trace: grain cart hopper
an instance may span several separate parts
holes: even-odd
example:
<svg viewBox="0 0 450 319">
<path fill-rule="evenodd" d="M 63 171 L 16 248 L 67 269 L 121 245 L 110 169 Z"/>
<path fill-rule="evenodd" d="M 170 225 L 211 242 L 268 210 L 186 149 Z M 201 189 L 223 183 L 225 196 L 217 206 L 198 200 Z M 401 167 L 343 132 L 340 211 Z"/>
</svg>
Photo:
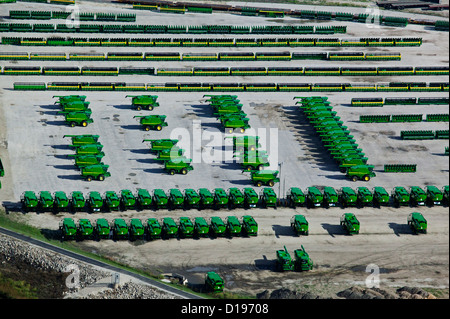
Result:
<svg viewBox="0 0 450 319">
<path fill-rule="evenodd" d="M 125 211 L 129 209 L 135 209 L 136 205 L 136 199 L 132 192 L 131 191 L 127 189 L 124 189 L 120 191 L 120 195 L 121 209 Z"/>
<path fill-rule="evenodd" d="M 257 236 L 258 230 L 258 225 L 254 218 L 253 217 L 249 215 L 246 215 L 242 217 L 242 223 L 241 221 L 242 229 L 242 233 L 243 235 L 251 237 L 252 236 Z"/>
<path fill-rule="evenodd" d="M 129 236 L 130 240 L 134 241 L 135 240 L 140 240 L 144 239 L 145 231 L 145 229 L 140 219 L 136 218 L 132 218 L 130 221 L 129 228 Z"/>
<path fill-rule="evenodd" d="M 323 202 L 323 195 L 317 187 L 311 186 L 307 188 L 306 197 L 306 204 L 308 208 L 318 207 L 322 206 Z"/>
<path fill-rule="evenodd" d="M 216 209 L 225 208 L 229 207 L 228 206 L 229 199 L 228 196 L 223 188 L 215 188 L 214 191 L 214 205 Z"/>
<path fill-rule="evenodd" d="M 78 191 L 75 191 L 71 193 L 70 203 L 73 210 L 73 211 L 77 212 L 83 210 L 85 210 L 84 209 L 86 205 L 86 201 L 82 192 Z"/>
<path fill-rule="evenodd" d="M 373 206 L 373 195 L 371 191 L 366 187 L 357 187 L 357 202 L 360 207 L 371 206 Z"/>
<path fill-rule="evenodd" d="M 164 169 L 171 175 L 175 175 L 176 173 L 180 174 L 185 175 L 190 171 L 194 169 L 194 167 L 190 164 L 191 160 L 192 159 L 185 159 L 181 160 L 179 159 L 175 161 L 165 161 L 164 164 Z"/>
<path fill-rule="evenodd" d="M 83 135 L 64 135 L 63 138 L 69 137 L 70 139 L 71 137 L 72 145 L 78 146 L 79 145 L 94 144 L 98 143 L 99 135 L 94 135 L 87 134 Z"/>
<path fill-rule="evenodd" d="M 195 238 L 206 237 L 209 235 L 209 226 L 205 219 L 202 217 L 196 217 L 194 220 L 194 236 Z"/>
<path fill-rule="evenodd" d="M 410 227 L 415 234 L 422 233 L 426 234 L 427 232 L 427 221 L 423 216 L 422 214 L 417 212 L 412 212 L 414 213 L 409 214 L 407 220 L 407 222 Z"/>
<path fill-rule="evenodd" d="M 215 216 L 210 218 L 210 235 L 214 237 L 221 237 L 225 236 L 226 230 L 226 226 L 222 219 L 219 217 Z"/>
<path fill-rule="evenodd" d="M 128 239 L 129 237 L 129 233 L 128 226 L 124 219 L 121 218 L 117 218 L 113 220 L 112 228 L 113 230 L 113 240 L 115 241 L 119 240 Z"/>
<path fill-rule="evenodd" d="M 363 180 L 364 181 L 369 181 L 371 178 L 376 176 L 376 175 L 373 171 L 373 165 L 356 165 L 347 168 L 346 176 L 349 178 L 353 181 Z"/>
<path fill-rule="evenodd" d="M 389 203 L 390 198 L 389 194 L 386 190 L 385 188 L 377 186 L 378 187 L 374 187 L 372 191 L 373 195 L 373 200 L 374 206 L 380 207 L 383 206 L 387 206 Z"/>
<path fill-rule="evenodd" d="M 162 128 L 168 125 L 165 121 L 166 117 L 165 115 L 150 115 L 148 116 L 135 116 L 132 118 L 139 118 L 140 123 L 145 131 L 149 131 L 150 129 L 160 131 L 162 130 Z"/>
<path fill-rule="evenodd" d="M 214 204 L 214 197 L 213 195 L 208 189 L 204 188 L 200 188 L 199 190 L 198 188 L 198 193 L 201 199 L 200 202 L 200 208 L 211 208 Z"/>
<path fill-rule="evenodd" d="M 174 162 L 181 161 L 185 161 L 188 159 L 183 155 L 185 151 L 175 146 L 171 149 L 164 150 L 158 151 L 158 155 L 156 159 L 156 160 L 161 161 L 170 161 Z"/>
<path fill-rule="evenodd" d="M 294 264 L 294 269 L 297 271 L 308 271 L 313 269 L 313 262 L 309 256 L 309 255 L 305 250 L 303 246 L 304 245 L 301 245 L 301 249 L 298 249 L 294 250 L 294 259 L 295 257 Z"/>
<path fill-rule="evenodd" d="M 228 199 L 229 206 L 230 208 L 243 207 L 244 207 L 244 195 L 238 188 L 234 187 L 228 189 L 228 193 L 229 201 Z"/>
<path fill-rule="evenodd" d="M 393 198 L 394 206 L 396 207 L 405 206 L 409 206 L 410 199 L 410 195 L 404 186 L 398 186 L 393 189 L 391 196 Z"/>
<path fill-rule="evenodd" d="M 200 195 L 193 189 L 189 188 L 184 190 L 184 200 L 185 206 L 187 209 L 194 208 L 194 207 L 198 209 L 200 208 L 201 199 Z"/>
<path fill-rule="evenodd" d="M 53 209 L 54 203 L 54 199 L 52 195 L 49 191 L 41 191 L 39 194 L 39 202 L 38 207 L 40 211 L 44 212 L 46 211 L 51 212 Z"/>
<path fill-rule="evenodd" d="M 146 224 L 146 226 L 147 238 L 151 240 L 161 238 L 162 232 L 162 227 L 159 222 L 156 218 L 148 218 Z"/>
<path fill-rule="evenodd" d="M 96 191 L 92 191 L 89 193 L 88 202 L 88 206 L 91 212 L 99 212 L 102 210 L 103 206 L 103 198 L 102 198 L 100 193 Z"/>
<path fill-rule="evenodd" d="M 287 204 L 288 206 L 293 208 L 305 205 L 306 197 L 302 190 L 300 188 L 296 187 L 291 187 L 288 191 L 286 197 Z"/>
<path fill-rule="evenodd" d="M 76 238 L 77 232 L 77 228 L 75 223 L 73 219 L 71 218 L 65 218 L 60 222 L 59 229 L 61 236 L 61 240 L 72 240 Z"/>
<path fill-rule="evenodd" d="M 62 103 L 60 104 L 61 110 L 56 114 L 63 114 L 73 112 L 81 112 L 92 113 L 92 111 L 89 107 L 90 102 L 80 101 L 72 101 L 74 102 Z"/>
<path fill-rule="evenodd" d="M 104 204 L 105 210 L 110 211 L 119 211 L 120 207 L 120 199 L 116 192 L 114 191 L 106 191 L 104 194 Z"/>
<path fill-rule="evenodd" d="M 69 209 L 69 200 L 65 192 L 61 191 L 57 191 L 53 194 L 54 200 L 54 208 L 55 212 L 67 212 Z"/>
<path fill-rule="evenodd" d="M 150 194 L 147 189 L 138 189 L 137 196 L 136 194 L 137 206 L 141 209 L 148 209 L 151 207 L 152 203 L 152 198 Z"/>
<path fill-rule="evenodd" d="M 191 218 L 185 217 L 180 217 L 179 220 L 179 234 L 180 238 L 192 238 L 194 235 L 194 225 L 190 219 Z"/>
<path fill-rule="evenodd" d="M 184 207 L 184 197 L 182 193 L 179 189 L 173 188 L 171 189 L 169 189 L 169 196 L 168 194 L 169 202 L 169 207 L 172 209 L 183 209 Z"/>
<path fill-rule="evenodd" d="M 164 239 L 174 238 L 178 236 L 178 227 L 174 220 L 172 218 L 168 217 L 164 218 L 163 217 L 162 234 L 162 235 Z"/>
<path fill-rule="evenodd" d="M 111 228 L 108 221 L 107 220 L 103 218 L 100 218 L 96 220 L 94 227 L 95 235 L 97 239 L 109 239 L 110 237 Z"/>
<path fill-rule="evenodd" d="M 440 189 L 433 185 L 428 185 L 427 187 L 426 185 L 427 198 L 427 202 L 429 206 L 438 205 L 442 205 L 443 203 L 443 194 Z"/>
<path fill-rule="evenodd" d="M 418 186 L 411 186 L 410 189 L 410 204 L 413 206 L 423 206 L 426 204 L 427 196 L 426 192 L 420 187 Z"/>
<path fill-rule="evenodd" d="M 156 209 L 162 209 L 167 208 L 168 202 L 169 200 L 167 194 L 161 189 L 154 189 L 153 192 L 153 197 L 152 199 L 154 203 Z"/>
<path fill-rule="evenodd" d="M 84 101 L 86 100 L 86 96 L 82 95 L 69 95 L 65 96 L 53 96 L 54 99 L 55 97 L 59 99 L 55 104 L 58 103 L 66 103 L 76 101 Z"/>
<path fill-rule="evenodd" d="M 293 216 L 292 216 L 290 221 L 290 225 L 292 229 L 296 234 L 298 236 L 302 235 L 306 235 L 306 237 L 309 233 L 309 224 L 304 215 L 295 215 Z"/>
<path fill-rule="evenodd" d="M 289 253 L 286 248 L 286 246 L 284 246 L 284 250 L 278 250 L 276 251 L 277 263 L 277 269 L 280 271 L 290 271 L 294 270 L 294 264 L 292 259 Z"/>
<path fill-rule="evenodd" d="M 357 205 L 357 195 L 355 191 L 350 187 L 342 187 L 339 196 L 340 202 L 342 207 L 347 207 L 351 206 L 352 207 L 356 207 Z"/>
<path fill-rule="evenodd" d="M 76 147 L 75 149 L 75 153 L 77 156 L 86 155 L 98 155 L 102 156 L 106 155 L 102 152 L 103 146 L 104 145 L 98 144 L 88 144 L 84 145 L 81 145 Z"/>
<path fill-rule="evenodd" d="M 77 238 L 80 240 L 89 239 L 93 239 L 94 237 L 94 229 L 89 219 L 80 219 L 78 223 L 77 232 Z"/>
<path fill-rule="evenodd" d="M 262 189 L 260 193 L 260 199 L 263 206 L 263 207 L 267 208 L 268 207 L 272 207 L 276 208 L 277 206 L 277 196 L 273 189 L 271 188 L 266 187 Z"/>
<path fill-rule="evenodd" d="M 150 150 L 152 152 L 156 152 L 164 150 L 169 150 L 173 148 L 178 142 L 178 140 L 176 139 L 144 139 L 143 142 L 149 142 L 151 143 Z"/>
<path fill-rule="evenodd" d="M 247 208 L 256 208 L 258 204 L 259 200 L 258 194 L 256 192 L 253 188 L 248 187 L 243 189 L 244 199 L 244 207 Z"/>
<path fill-rule="evenodd" d="M 66 123 L 68 123 L 70 127 L 80 126 L 87 127 L 89 123 L 93 123 L 94 122 L 92 118 L 90 118 L 90 114 L 86 112 L 71 112 L 65 114 L 65 119 Z"/>
<path fill-rule="evenodd" d="M 232 237 L 241 236 L 242 227 L 240 223 L 238 218 L 235 216 L 228 216 L 226 222 L 226 231 L 229 237 Z"/>
<path fill-rule="evenodd" d="M 260 171 L 251 171 L 251 177 L 252 181 L 255 186 L 260 187 L 264 185 L 272 187 L 278 182 L 280 181 L 278 177 L 277 176 L 279 172 L 278 171 L 268 170 L 262 170 Z"/>
<path fill-rule="evenodd" d="M 78 168 L 80 168 L 92 165 L 104 165 L 102 161 L 103 156 L 104 158 L 104 154 L 102 151 L 100 154 L 94 155 L 78 155 L 70 154 L 66 156 L 74 158 L 74 165 Z"/>
<path fill-rule="evenodd" d="M 323 194 L 323 203 L 324 207 L 328 208 L 330 207 L 334 207 L 338 205 L 339 201 L 338 195 L 335 189 L 332 187 L 326 186 L 328 187 L 324 187 Z"/>
<path fill-rule="evenodd" d="M 139 111 L 142 109 L 152 111 L 155 107 L 159 107 L 161 105 L 156 101 L 158 97 L 159 96 L 145 95 L 141 95 L 135 96 L 131 95 L 127 95 L 126 98 L 131 97 L 132 99 L 132 104 L 135 109 Z"/>
<path fill-rule="evenodd" d="M 358 220 L 354 214 L 352 213 L 345 213 L 341 216 L 340 220 L 340 224 L 349 235 L 358 234 L 360 229 L 360 224 Z"/>
<path fill-rule="evenodd" d="M 217 273 L 213 272 L 208 272 L 206 275 L 205 280 L 205 284 L 207 291 L 216 292 L 223 292 L 224 286 L 224 282 L 223 280 Z"/>
<path fill-rule="evenodd" d="M 96 164 L 98 165 L 93 165 L 82 167 L 81 168 L 81 175 L 89 182 L 95 179 L 100 181 L 104 181 L 106 177 L 110 177 L 111 175 L 108 171 L 109 165 Z"/>
</svg>

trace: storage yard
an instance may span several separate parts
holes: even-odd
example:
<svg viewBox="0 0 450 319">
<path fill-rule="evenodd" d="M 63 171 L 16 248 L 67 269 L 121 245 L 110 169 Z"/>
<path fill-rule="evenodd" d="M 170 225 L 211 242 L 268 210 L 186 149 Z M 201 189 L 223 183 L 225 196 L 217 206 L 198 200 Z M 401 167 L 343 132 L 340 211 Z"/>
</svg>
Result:
<svg viewBox="0 0 450 319">
<path fill-rule="evenodd" d="M 381 13 L 400 19 L 384 19 L 382 25 L 365 24 L 364 8 L 310 7 L 302 14 L 258 13 L 251 9 L 237 13 L 196 8 L 175 13 L 180 7 L 135 8 L 129 3 L 102 2 L 102 12 L 92 1 L 76 1 L 88 27 L 70 33 L 65 29 L 64 5 L 23 2 L 0 4 L 2 36 L 0 59 L 0 200 L 9 217 L 35 227 L 50 240 L 62 240 L 64 218 L 96 226 L 100 218 L 112 229 L 102 238 L 64 237 L 78 247 L 155 275 L 175 273 L 184 275 L 195 290 L 204 283 L 206 272 L 214 271 L 225 280 L 224 291 L 253 296 L 263 291 L 286 288 L 328 297 L 351 286 L 365 286 L 368 265 L 374 264 L 380 269 L 380 288 L 409 286 L 448 290 L 449 240 L 448 183 L 449 179 L 448 140 L 449 40 L 443 17 L 391 11 Z M 302 245 L 315 265 L 306 271 L 279 271 L 276 251 L 286 248 L 292 256 Z M 261 162 L 250 161 L 231 137 L 258 136 Z M 386 189 L 388 201 L 364 204 L 362 187 L 367 187 L 372 196 L 377 186 Z M 426 233 L 415 234 L 407 216 L 419 211 L 429 224 Z M 353 213 L 360 223 L 359 233 L 348 234 L 340 221 L 344 213 Z M 208 205 L 199 189 L 207 189 L 213 198 L 223 188 L 228 204 Z M 290 222 L 294 215 L 304 215 L 309 225 L 308 232 L 297 235 Z M 174 154 L 151 150 L 156 140 L 176 140 Z M 75 136 L 83 135 L 98 144 L 83 158 Z M 44 208 L 42 190 L 51 198 L 66 195 L 67 203 Z M 148 219 L 156 219 L 163 227 L 161 236 L 151 237 Z M 337 191 L 333 203 L 329 197 L 315 205 L 312 186 L 322 195 Z M 203 236 L 193 230 L 202 217 L 211 230 Z M 210 217 L 220 217 L 228 231 L 218 234 Z M 130 232 L 122 240 L 113 229 L 122 222 Z M 257 224 L 257 236 L 243 221 L 244 216 L 252 216 Z M 300 189 L 305 197 L 294 205 L 292 188 Z M 65 103 L 62 96 L 83 95 L 77 103 Z M 87 200 L 76 210 L 73 191 Z M 245 189 L 254 189 L 254 202 L 244 201 Z M 423 190 L 425 197 L 413 196 L 414 185 Z M 405 22 L 405 18 L 428 21 L 425 25 Z M 401 186 L 409 193 L 405 204 L 401 201 Z M 166 161 L 163 156 L 182 157 L 185 161 Z M 348 187 L 354 190 L 354 201 L 347 198 Z M 178 234 L 169 233 L 170 217 Z M 283 8 L 302 10 L 302 6 L 278 5 Z M 144 190 L 148 191 L 152 203 L 144 202 Z M 432 197 L 433 185 L 443 197 Z M 227 217 L 237 216 L 237 230 L 231 226 L 234 220 Z M 140 95 L 153 96 L 139 103 Z M 225 113 L 239 113 L 239 120 Z M 125 196 L 137 201 L 126 204 Z"/>
</svg>

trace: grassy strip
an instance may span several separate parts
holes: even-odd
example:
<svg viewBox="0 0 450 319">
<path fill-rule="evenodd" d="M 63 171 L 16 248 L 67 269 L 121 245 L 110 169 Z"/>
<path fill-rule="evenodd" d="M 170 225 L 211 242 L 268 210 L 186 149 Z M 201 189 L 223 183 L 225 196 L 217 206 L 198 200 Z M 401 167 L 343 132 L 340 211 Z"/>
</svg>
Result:
<svg viewBox="0 0 450 319">
<path fill-rule="evenodd" d="M 0 299 L 37 299 L 37 293 L 36 288 L 32 288 L 29 284 L 24 281 L 17 281 L 4 277 L 0 272 Z"/>
</svg>

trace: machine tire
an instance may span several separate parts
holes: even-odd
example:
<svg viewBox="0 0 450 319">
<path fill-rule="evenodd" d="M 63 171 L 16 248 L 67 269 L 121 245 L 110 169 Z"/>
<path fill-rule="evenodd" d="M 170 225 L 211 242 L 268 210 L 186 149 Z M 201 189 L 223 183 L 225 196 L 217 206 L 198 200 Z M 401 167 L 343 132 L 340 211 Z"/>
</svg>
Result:
<svg viewBox="0 0 450 319">
<path fill-rule="evenodd" d="M 188 172 L 186 168 L 183 168 L 181 171 L 182 174 L 185 175 L 188 173 Z"/>
<path fill-rule="evenodd" d="M 173 169 L 169 171 L 170 176 L 171 175 L 175 175 L 176 171 L 175 173 L 175 169 L 174 171 Z"/>
<path fill-rule="evenodd" d="M 355 175 L 353 176 L 351 177 L 353 178 L 351 178 L 353 182 L 354 182 L 358 181 L 358 177 Z"/>
<path fill-rule="evenodd" d="M 148 108 L 149 111 L 152 111 L 153 110 L 153 106 L 149 105 Z"/>
<path fill-rule="evenodd" d="M 87 127 L 88 123 L 86 121 L 82 121 L 82 123 L 81 123 L 83 127 Z"/>
<path fill-rule="evenodd" d="M 150 129 L 150 126 L 146 125 L 148 126 L 144 126 L 144 130 L 147 131 L 151 130 Z"/>
<path fill-rule="evenodd" d="M 363 180 L 367 182 L 370 181 L 370 176 L 369 175 L 365 175 L 363 179 L 365 179 Z"/>
<path fill-rule="evenodd" d="M 70 125 L 71 127 L 75 127 L 76 126 L 76 122 L 71 122 Z"/>
<path fill-rule="evenodd" d="M 98 176 L 98 180 L 100 181 L 104 181 L 105 180 L 105 176 L 102 174 Z"/>
<path fill-rule="evenodd" d="M 93 177 L 91 176 L 87 176 L 86 179 L 89 183 L 90 182 L 93 180 Z"/>
<path fill-rule="evenodd" d="M 273 180 L 270 180 L 268 183 L 269 186 L 272 187 L 273 187 L 275 183 L 274 182 Z"/>
<path fill-rule="evenodd" d="M 162 126 L 161 125 L 157 125 L 156 128 L 157 131 L 161 131 L 162 130 Z"/>
</svg>

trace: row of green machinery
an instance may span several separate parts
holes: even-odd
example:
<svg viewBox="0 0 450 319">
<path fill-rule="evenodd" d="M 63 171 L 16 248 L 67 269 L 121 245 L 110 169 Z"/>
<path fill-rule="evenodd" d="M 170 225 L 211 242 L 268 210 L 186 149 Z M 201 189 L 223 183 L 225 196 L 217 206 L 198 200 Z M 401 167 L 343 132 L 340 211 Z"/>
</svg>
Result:
<svg viewBox="0 0 450 319">
<path fill-rule="evenodd" d="M 59 99 L 54 103 L 59 105 L 61 110 L 57 114 L 63 115 L 67 124 L 72 127 L 78 126 L 87 127 L 89 124 L 94 122 L 91 117 L 92 111 L 89 107 L 90 102 L 86 101 L 86 96 L 82 95 L 68 95 L 66 96 L 53 96 L 53 98 L 57 97 Z"/>
<path fill-rule="evenodd" d="M 269 187 L 263 188 L 259 194 L 251 187 L 242 188 L 231 188 L 227 191 L 222 188 L 216 188 L 212 190 L 201 188 L 197 190 L 190 188 L 182 190 L 173 187 L 167 192 L 162 189 L 153 189 L 152 193 L 145 189 L 139 189 L 134 193 L 128 189 L 124 189 L 119 192 L 111 191 L 106 191 L 103 195 L 96 191 L 90 191 L 86 196 L 80 191 L 75 191 L 68 195 L 61 191 L 54 192 L 44 191 L 37 193 L 33 191 L 25 191 L 21 197 L 21 203 L 24 211 L 58 212 L 71 211 L 75 212 L 84 211 L 96 212 L 105 211 L 123 211 L 137 209 L 141 210 L 150 209 L 204 209 L 241 208 L 250 209 L 258 207 L 277 207 L 279 199 L 273 190 Z M 374 187 L 372 191 L 365 187 L 358 187 L 357 191 L 349 187 L 342 187 L 339 192 L 330 187 L 325 187 L 322 191 L 314 186 L 308 188 L 304 193 L 300 188 L 294 187 L 289 189 L 284 202 L 289 207 L 304 207 L 308 208 L 341 206 L 342 207 L 388 206 L 391 201 L 394 207 L 407 206 L 420 206 L 449 205 L 449 185 L 444 186 L 442 190 L 432 185 L 428 185 L 425 190 L 417 186 L 411 186 L 409 192 L 404 186 L 398 186 L 393 189 L 391 195 L 382 187 Z"/>
<path fill-rule="evenodd" d="M 285 245 L 284 249 L 276 250 L 276 266 L 279 271 L 308 271 L 313 269 L 313 262 L 309 255 L 301 244 L 301 248 L 294 250 L 294 260 L 291 256 Z"/>
<path fill-rule="evenodd" d="M 206 95 L 203 97 L 208 97 L 207 101 L 211 107 L 213 111 L 213 115 L 220 121 L 224 128 L 226 133 L 231 134 L 235 132 L 244 133 L 248 129 L 252 127 L 248 124 L 249 120 L 246 113 L 242 109 L 242 105 L 236 96 L 230 95 Z"/>
<path fill-rule="evenodd" d="M 110 221 L 104 218 L 99 218 L 92 222 L 88 219 L 81 219 L 77 222 L 72 218 L 65 218 L 60 222 L 59 231 L 62 240 L 81 240 L 85 239 L 96 240 L 106 239 L 123 240 L 146 240 L 178 238 L 203 238 L 208 237 L 215 238 L 228 236 L 229 238 L 241 236 L 251 237 L 257 236 L 258 230 L 258 225 L 254 218 L 250 215 L 246 215 L 241 218 L 234 216 L 229 216 L 224 220 L 216 216 L 211 217 L 208 222 L 205 218 L 201 217 L 190 218 L 188 217 L 179 217 L 177 222 L 171 217 L 165 217 L 159 220 L 156 218 L 150 218 L 143 220 L 136 218 L 132 218 L 128 222 L 121 218 L 116 218 Z"/>
<path fill-rule="evenodd" d="M 140 123 L 142 127 L 145 131 L 154 130 L 161 131 L 163 127 L 168 126 L 168 124 L 166 121 L 167 115 L 138 115 L 133 118 L 138 118 Z M 126 97 L 132 97 L 132 107 L 136 110 L 140 111 L 141 109 L 152 111 L 155 107 L 159 107 L 161 105 L 157 101 L 158 96 L 152 95 L 127 95 Z"/>
<path fill-rule="evenodd" d="M 103 146 L 99 141 L 99 135 L 85 134 L 80 135 L 64 135 L 63 138 L 71 138 L 71 143 L 70 147 L 74 149 L 74 154 L 67 155 L 74 160 L 74 164 L 81 172 L 82 177 L 87 181 L 97 180 L 104 181 L 106 177 L 110 177 L 112 175 L 108 171 L 109 165 L 105 165 L 102 160 L 105 155 L 103 151 Z"/>
</svg>

